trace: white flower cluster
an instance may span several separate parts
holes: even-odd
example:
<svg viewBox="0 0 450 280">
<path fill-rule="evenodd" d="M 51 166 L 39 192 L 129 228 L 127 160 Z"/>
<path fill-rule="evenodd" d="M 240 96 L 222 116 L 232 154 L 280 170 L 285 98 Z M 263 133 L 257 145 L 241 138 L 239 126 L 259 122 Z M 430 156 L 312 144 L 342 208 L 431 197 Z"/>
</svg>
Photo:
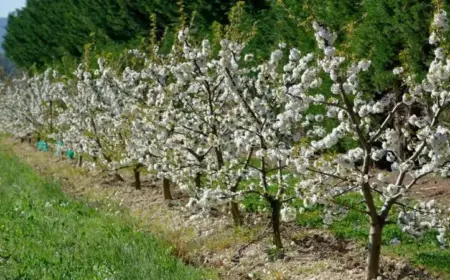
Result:
<svg viewBox="0 0 450 280">
<path fill-rule="evenodd" d="M 429 38 L 429 42 L 431 45 L 435 45 L 442 40 L 441 37 L 442 32 L 443 32 L 447 31 L 449 27 L 448 25 L 448 21 L 447 14 L 444 10 L 441 10 L 435 14 L 434 17 L 432 25 L 433 30 Z"/>
<path fill-rule="evenodd" d="M 448 212 L 436 208 L 436 202 L 433 200 L 426 202 L 422 202 L 414 207 L 400 212 L 398 216 L 398 223 L 400 227 L 403 231 L 413 235 L 417 237 L 422 237 L 425 231 L 432 229 L 436 229 L 438 233 L 436 237 L 439 243 L 443 246 L 447 246 L 446 233 L 449 229 L 449 223 Z"/>
</svg>

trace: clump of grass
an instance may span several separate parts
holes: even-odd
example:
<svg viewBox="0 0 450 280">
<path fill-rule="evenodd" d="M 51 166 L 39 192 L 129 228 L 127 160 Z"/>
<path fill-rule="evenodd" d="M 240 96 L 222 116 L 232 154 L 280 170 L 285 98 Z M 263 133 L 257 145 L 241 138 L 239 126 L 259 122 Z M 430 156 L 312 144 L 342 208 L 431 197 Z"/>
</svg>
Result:
<svg viewBox="0 0 450 280">
<path fill-rule="evenodd" d="M 208 279 L 215 278 L 215 273 L 202 269 L 188 266 L 173 256 L 171 247 L 148 233 L 137 231 L 138 222 L 123 211 L 106 211 L 100 207 L 92 208 L 83 200 L 71 200 L 62 192 L 59 184 L 40 178 L 31 168 L 0 149 L 0 275 L 2 279 L 187 279 Z"/>
</svg>

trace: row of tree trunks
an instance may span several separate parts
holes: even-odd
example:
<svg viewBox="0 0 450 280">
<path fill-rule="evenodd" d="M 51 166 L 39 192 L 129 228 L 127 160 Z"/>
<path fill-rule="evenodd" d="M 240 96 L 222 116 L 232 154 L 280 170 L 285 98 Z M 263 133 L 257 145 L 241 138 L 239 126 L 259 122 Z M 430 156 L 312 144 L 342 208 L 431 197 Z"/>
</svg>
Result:
<svg viewBox="0 0 450 280">
<path fill-rule="evenodd" d="M 167 200 L 173 200 L 170 187 L 170 180 L 166 178 L 164 178 L 162 183 L 164 199 Z M 138 191 L 142 189 L 141 177 L 139 168 L 142 166 L 139 166 L 133 170 L 134 177 L 135 183 L 135 187 Z M 31 146 L 32 142 L 33 137 L 30 135 L 26 135 L 28 136 L 21 137 L 20 140 L 21 143 L 25 143 L 26 140 Z M 114 178 L 114 179 L 118 181 L 123 182 L 125 181 L 122 176 L 118 173 L 117 172 L 113 174 Z M 78 159 L 77 166 L 81 168 L 83 165 L 83 156 L 79 155 Z M 38 140 L 39 142 L 39 138 L 38 136 Z"/>
<path fill-rule="evenodd" d="M 170 180 L 166 178 L 163 178 L 162 183 L 163 191 L 163 195 L 165 200 L 171 200 L 173 199 L 171 194 L 170 185 Z M 141 190 L 142 188 L 141 180 L 140 176 L 140 172 L 139 168 L 142 166 L 138 166 L 133 170 L 135 183 L 135 187 L 137 190 Z"/>
</svg>

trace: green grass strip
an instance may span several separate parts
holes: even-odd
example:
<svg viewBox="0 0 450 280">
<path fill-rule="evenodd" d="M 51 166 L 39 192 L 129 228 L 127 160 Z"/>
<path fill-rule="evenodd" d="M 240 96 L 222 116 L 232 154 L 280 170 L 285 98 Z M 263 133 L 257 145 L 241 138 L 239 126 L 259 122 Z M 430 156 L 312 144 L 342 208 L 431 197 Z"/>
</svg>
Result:
<svg viewBox="0 0 450 280">
<path fill-rule="evenodd" d="M 136 230 L 137 221 L 125 213 L 89 207 L 88 203 L 71 199 L 62 192 L 60 185 L 40 177 L 28 166 L 7 152 L 0 150 L 0 279 L 112 279 L 156 279 L 181 280 L 215 278 L 213 273 L 186 265 L 171 255 L 171 247 L 150 234 Z"/>
</svg>

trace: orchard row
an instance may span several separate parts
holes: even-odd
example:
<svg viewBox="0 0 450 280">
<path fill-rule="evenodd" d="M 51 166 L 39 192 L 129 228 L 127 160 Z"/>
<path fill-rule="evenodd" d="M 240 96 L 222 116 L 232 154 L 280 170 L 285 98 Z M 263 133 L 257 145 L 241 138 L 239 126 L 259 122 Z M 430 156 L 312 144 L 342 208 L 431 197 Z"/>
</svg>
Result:
<svg viewBox="0 0 450 280">
<path fill-rule="evenodd" d="M 72 79 L 49 70 L 42 74 L 12 81 L 3 86 L 0 98 L 0 128 L 20 138 L 31 134 L 61 142 L 83 159 L 85 165 L 115 173 L 124 168 L 134 170 L 136 188 L 140 188 L 140 172 L 145 169 L 164 181 L 165 199 L 171 199 L 169 181 L 190 194 L 189 206 L 199 209 L 228 205 L 236 227 L 242 225 L 241 201 L 248 195 L 259 195 L 270 207 L 274 246 L 281 250 L 283 246 L 280 231 L 280 222 L 294 220 L 299 210 L 294 205 L 308 208 L 320 203 L 326 225 L 337 221 L 349 211 L 364 212 L 370 219 L 369 249 L 367 279 L 375 279 L 378 275 L 383 226 L 394 221 L 406 232 L 419 236 L 431 228 L 438 229 L 438 241 L 447 245 L 445 236 L 449 228 L 449 210 L 442 209 L 433 201 L 409 206 L 405 197 L 423 176 L 436 173 L 446 177 L 449 170 L 450 155 L 448 122 L 442 117 L 448 112 L 450 67 L 443 35 L 448 29 L 446 13 L 438 8 L 430 30 L 430 44 L 435 47 L 435 57 L 425 78 L 421 81 L 412 73 L 400 66 L 391 70 L 404 82 L 391 94 L 378 98 L 360 89 L 361 78 L 370 74 L 370 60 L 352 61 L 334 47 L 337 35 L 315 21 L 313 26 L 318 47 L 322 50 L 321 55 L 305 53 L 281 43 L 266 62 L 244 52 L 245 44 L 223 39 L 217 52 L 206 39 L 198 45 L 190 39 L 188 28 L 181 30 L 171 52 L 165 55 L 159 53 L 157 48 L 149 55 L 132 50 L 133 66 L 116 70 L 100 57 L 97 68 L 81 63 Z M 342 203 L 339 198 L 353 193 L 360 194 L 366 207 L 362 210 Z M 383 172 L 373 166 L 378 161 L 388 161 L 393 172 Z M 389 216 L 395 207 L 399 217 Z M 345 140 L 349 148 L 343 151 L 342 144 Z"/>
</svg>

